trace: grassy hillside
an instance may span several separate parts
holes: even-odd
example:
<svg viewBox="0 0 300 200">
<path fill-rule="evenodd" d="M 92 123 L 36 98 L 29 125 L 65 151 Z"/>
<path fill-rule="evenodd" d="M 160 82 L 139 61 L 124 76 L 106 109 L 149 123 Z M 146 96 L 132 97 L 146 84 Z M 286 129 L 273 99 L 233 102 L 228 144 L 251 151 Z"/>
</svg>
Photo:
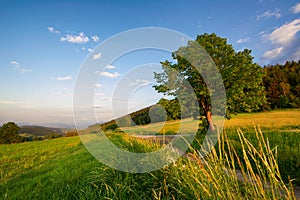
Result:
<svg viewBox="0 0 300 200">
<path fill-rule="evenodd" d="M 81 142 L 79 136 L 69 138 L 61 138 L 52 140 L 8 145 L 0 145 L 0 199 L 97 199 L 107 197 L 107 199 L 170 199 L 174 198 L 179 199 L 216 198 L 220 199 L 249 198 L 260 198 L 273 199 L 271 191 L 241 183 L 236 178 L 228 178 L 228 174 L 221 170 L 225 165 L 226 159 L 216 154 L 206 159 L 207 165 L 200 165 L 185 158 L 181 158 L 172 165 L 152 173 L 140 174 L 131 174 L 120 172 L 105 166 L 89 154 Z M 265 163 L 271 163 L 274 155 L 277 150 L 279 167 L 284 178 L 291 174 L 291 178 L 297 178 L 299 184 L 300 173 L 300 148 L 299 144 L 300 138 L 300 110 L 284 110 L 263 113 L 241 114 L 226 122 L 225 129 L 230 140 L 230 144 L 234 146 L 240 158 L 254 151 L 244 150 L 235 128 L 239 127 L 243 130 L 244 134 L 255 146 L 259 146 L 253 126 L 259 124 L 264 132 L 264 136 L 269 138 L 270 149 L 264 149 L 267 161 L 263 160 L 259 163 L 264 163 L 262 167 L 263 173 L 269 174 L 268 167 L 275 172 L 274 163 L 270 166 Z M 118 134 L 108 134 L 115 144 L 121 143 L 129 151 L 137 150 L 142 153 L 148 144 L 133 140 L 124 135 Z M 130 127 L 126 128 L 129 132 L 134 133 L 147 130 L 151 133 L 163 125 L 158 123 L 143 127 Z M 166 122 L 165 131 L 170 132 L 178 129 L 178 121 Z M 287 200 L 290 194 L 281 183 L 275 181 L 279 189 L 285 193 Z M 193 121 L 186 119 L 182 126 L 188 128 Z M 247 146 L 246 139 L 243 146 Z M 255 155 L 259 161 L 259 154 Z M 256 189 L 259 193 L 255 193 Z"/>
<path fill-rule="evenodd" d="M 230 120 L 226 119 L 225 122 L 224 129 L 227 130 L 241 128 L 244 130 L 249 129 L 253 129 L 254 126 L 260 126 L 264 131 L 270 131 L 274 130 L 284 132 L 300 132 L 300 109 L 287 109 L 283 110 L 277 110 L 264 112 L 254 113 L 246 113 L 235 115 L 234 114 Z M 147 125 L 130 127 L 122 127 L 122 129 L 128 133 L 140 134 L 141 133 L 146 135 L 149 134 L 155 134 L 158 132 L 162 132 L 163 130 L 168 133 L 176 133 L 181 123 L 182 128 L 186 133 L 190 133 L 192 127 L 196 125 L 198 121 L 195 121 L 190 118 L 182 120 L 167 121 L 166 123 L 155 123 Z"/>
<path fill-rule="evenodd" d="M 225 120 L 224 130 L 227 134 L 232 144 L 234 144 L 239 154 L 241 151 L 241 146 L 239 143 L 239 138 L 237 134 L 237 129 L 241 129 L 246 137 L 250 141 L 255 145 L 257 145 L 257 140 L 255 132 L 259 126 L 263 132 L 264 138 L 268 140 L 270 146 L 276 150 L 278 154 L 278 158 L 279 167 L 282 173 L 283 178 L 286 182 L 289 178 L 294 178 L 296 184 L 300 185 L 300 109 L 287 109 L 283 110 L 278 110 L 256 113 L 248 113 L 235 115 L 231 120 Z M 195 127 L 197 122 L 190 119 L 186 119 L 181 121 L 169 121 L 165 123 L 156 123 L 148 125 L 122 128 L 127 133 L 140 135 L 141 134 L 145 135 L 158 133 L 160 134 L 164 133 L 169 134 L 176 134 L 180 125 L 180 123 L 184 133 L 191 133 L 192 127 Z M 199 146 L 197 142 L 194 146 Z"/>
<path fill-rule="evenodd" d="M 57 199 L 71 199 L 78 198 L 90 189 L 91 185 L 87 175 L 101 165 L 97 160 L 88 153 L 81 143 L 79 137 L 72 137 L 70 138 L 63 138 L 39 142 L 35 142 L 7 145 L 0 145 L 0 189 L 1 199 L 48 199 L 52 198 Z"/>
</svg>

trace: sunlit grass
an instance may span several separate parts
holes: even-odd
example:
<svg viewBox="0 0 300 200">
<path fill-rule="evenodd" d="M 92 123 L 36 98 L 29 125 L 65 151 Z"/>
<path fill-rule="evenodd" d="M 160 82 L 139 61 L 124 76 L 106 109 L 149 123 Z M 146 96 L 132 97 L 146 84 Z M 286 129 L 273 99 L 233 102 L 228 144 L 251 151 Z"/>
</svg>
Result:
<svg viewBox="0 0 300 200">
<path fill-rule="evenodd" d="M 186 156 L 159 170 L 150 173 L 136 174 L 121 172 L 108 167 L 103 166 L 92 173 L 91 178 L 95 187 L 101 192 L 101 196 L 110 199 L 295 199 L 291 184 L 286 185 L 283 181 L 276 161 L 277 157 L 276 151 L 270 148 L 268 141 L 265 141 L 260 130 L 256 132 L 258 147 L 253 146 L 249 140 L 247 140 L 242 132 L 238 131 L 240 145 L 242 146 L 242 156 L 239 156 L 234 147 L 229 141 L 226 135 L 222 135 L 217 145 L 207 157 L 201 159 L 196 149 Z M 128 138 L 130 145 L 140 143 L 138 148 L 148 148 L 151 144 L 132 138 L 133 142 Z"/>
<path fill-rule="evenodd" d="M 225 131 L 212 153 L 204 159 L 199 159 L 197 149 L 190 149 L 190 153 L 162 169 L 150 173 L 136 174 L 121 172 L 99 163 L 84 147 L 79 137 L 61 138 L 47 141 L 5 145 L 0 145 L 0 199 L 7 199 L 294 199 L 291 186 L 288 177 L 295 179 L 292 183 L 300 184 L 300 135 L 298 131 L 300 122 L 300 110 L 291 110 L 273 111 L 264 113 L 242 114 L 235 116 L 230 120 L 226 122 Z M 120 147 L 132 152 L 152 152 L 162 147 L 158 145 L 123 133 L 107 133 L 110 140 Z M 140 131 L 153 131 L 163 124 L 152 124 L 144 127 L 125 127 L 134 134 Z M 164 132 L 178 130 L 178 121 L 166 122 Z M 188 132 L 189 126 L 194 123 L 191 119 L 187 119 L 182 123 Z"/>
<path fill-rule="evenodd" d="M 298 127 L 298 131 L 300 128 L 300 109 L 294 109 L 290 110 L 286 109 L 288 110 L 279 110 L 269 111 L 257 113 L 247 113 L 243 114 L 233 115 L 231 119 L 225 121 L 225 128 L 250 127 L 256 126 L 258 125 L 263 128 L 277 129 L 281 129 L 285 127 L 291 126 Z"/>
<path fill-rule="evenodd" d="M 148 135 L 167 134 L 176 134 L 180 129 L 180 133 L 184 134 L 187 133 L 195 133 L 195 129 L 196 131 L 198 126 L 199 121 L 195 120 L 191 118 L 186 118 L 188 119 L 170 121 L 164 122 L 155 123 L 141 126 L 123 127 L 120 129 L 122 130 L 129 134 L 144 135 Z"/>
</svg>

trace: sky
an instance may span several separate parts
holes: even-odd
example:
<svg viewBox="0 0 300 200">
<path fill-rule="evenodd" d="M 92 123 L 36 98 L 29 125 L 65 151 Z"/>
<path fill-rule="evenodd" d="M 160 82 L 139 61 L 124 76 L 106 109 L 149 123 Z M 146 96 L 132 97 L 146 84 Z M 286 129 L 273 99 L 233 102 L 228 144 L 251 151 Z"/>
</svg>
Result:
<svg viewBox="0 0 300 200">
<path fill-rule="evenodd" d="M 255 62 L 262 66 L 270 64 L 283 63 L 288 60 L 300 60 L 300 2 L 289 0 L 257 0 L 229 1 L 213 0 L 209 1 L 193 0 L 155 0 L 151 1 L 135 0 L 113 0 L 83 1 L 45 0 L 41 1 L 33 0 L 0 0 L 0 105 L 0 124 L 11 121 L 21 124 L 48 124 L 53 123 L 74 124 L 73 115 L 73 96 L 74 86 L 81 66 L 89 55 L 96 59 L 101 59 L 102 55 L 94 52 L 95 48 L 103 42 L 115 35 L 128 30 L 146 27 L 160 27 L 178 31 L 192 38 L 204 33 L 215 33 L 221 37 L 227 38 L 237 52 L 246 48 L 251 49 Z M 107 121 L 117 116 L 112 113 L 112 97 L 115 87 L 130 70 L 145 63 L 154 63 L 147 68 L 160 71 L 159 62 L 167 59 L 171 59 L 170 52 L 166 52 L 150 50 L 143 50 L 124 55 L 107 66 L 105 72 L 94 72 L 101 78 L 101 82 L 96 82 L 93 86 L 95 90 L 95 114 L 98 121 Z M 154 79 L 150 77 L 145 78 L 141 77 L 135 80 L 141 87 L 131 95 L 128 111 L 132 111 L 154 103 L 162 97 L 153 90 Z M 92 122 L 86 118 L 85 127 Z"/>
</svg>

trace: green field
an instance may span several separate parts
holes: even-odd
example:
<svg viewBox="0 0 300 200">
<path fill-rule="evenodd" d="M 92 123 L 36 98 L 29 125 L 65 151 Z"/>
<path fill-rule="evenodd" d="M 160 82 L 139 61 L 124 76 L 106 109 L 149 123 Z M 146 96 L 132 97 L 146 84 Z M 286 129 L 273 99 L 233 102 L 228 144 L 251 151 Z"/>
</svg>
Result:
<svg viewBox="0 0 300 200">
<path fill-rule="evenodd" d="M 271 199 L 280 194 L 283 198 L 290 199 L 292 195 L 284 184 L 272 178 L 272 172 L 278 176 L 275 165 L 269 165 L 277 153 L 277 159 L 282 178 L 286 183 L 289 175 L 296 185 L 300 183 L 300 109 L 297 110 L 287 110 L 237 115 L 225 123 L 225 131 L 231 145 L 236 149 L 237 155 L 245 160 L 245 165 L 234 163 L 236 159 L 230 159 L 233 154 L 230 150 L 220 153 L 213 154 L 207 158 L 205 165 L 190 160 L 186 158 L 182 158 L 167 167 L 151 173 L 135 174 L 120 172 L 105 166 L 92 157 L 80 141 L 79 137 L 63 138 L 45 141 L 6 145 L 0 145 L 0 199 L 7 199 L 174 199 L 197 199 L 201 198 L 214 199 L 264 198 Z M 253 172 L 266 176 L 272 187 L 266 190 L 261 187 L 255 187 L 251 184 L 246 184 L 224 173 L 224 165 L 228 168 L 245 168 L 247 172 L 251 172 L 249 163 L 255 166 Z M 117 134 L 109 134 L 114 143 L 120 143 L 129 150 L 137 149 L 141 152 L 157 147 L 149 147 L 150 144 L 144 144 L 140 141 L 134 140 L 116 133 Z M 248 140 L 255 146 L 270 146 L 261 151 L 268 157 L 260 156 L 260 149 L 254 157 L 261 161 L 261 165 L 257 166 L 253 160 L 248 162 L 245 156 L 249 152 L 249 160 L 254 151 L 248 145 Z M 158 127 L 162 127 L 162 124 L 154 124 L 147 127 L 136 127 L 126 128 L 126 132 L 135 133 L 140 133 L 146 130 L 152 133 Z M 261 144 L 255 135 L 255 128 L 258 124 L 261 128 L 265 139 L 268 138 L 269 142 Z M 171 132 L 178 129 L 178 120 L 164 124 L 164 132 Z M 186 120 L 182 125 L 188 134 L 188 127 L 196 121 Z M 237 128 L 241 128 L 245 137 L 241 143 Z"/>
</svg>

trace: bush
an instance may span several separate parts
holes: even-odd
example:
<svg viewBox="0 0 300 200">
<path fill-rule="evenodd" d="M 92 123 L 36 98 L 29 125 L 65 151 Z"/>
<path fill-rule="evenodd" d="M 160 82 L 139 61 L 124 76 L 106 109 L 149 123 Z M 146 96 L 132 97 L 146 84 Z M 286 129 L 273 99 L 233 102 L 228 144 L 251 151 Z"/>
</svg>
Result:
<svg viewBox="0 0 300 200">
<path fill-rule="evenodd" d="M 118 125 L 114 123 L 109 125 L 105 128 L 105 131 L 109 130 L 114 131 L 118 128 Z"/>
<path fill-rule="evenodd" d="M 68 131 L 65 136 L 65 137 L 69 137 L 78 136 L 78 134 L 77 130 L 73 130 L 75 131 Z"/>
</svg>

